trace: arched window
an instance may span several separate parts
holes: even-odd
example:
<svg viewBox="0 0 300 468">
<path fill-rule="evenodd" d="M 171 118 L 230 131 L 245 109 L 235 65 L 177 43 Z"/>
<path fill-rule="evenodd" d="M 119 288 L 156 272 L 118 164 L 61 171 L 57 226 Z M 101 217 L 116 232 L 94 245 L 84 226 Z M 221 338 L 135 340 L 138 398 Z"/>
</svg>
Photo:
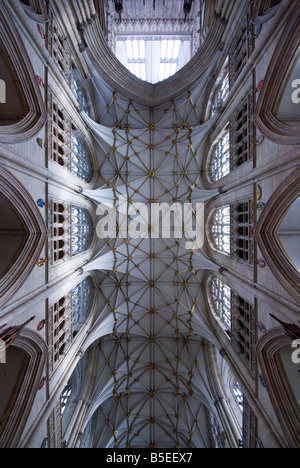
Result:
<svg viewBox="0 0 300 468">
<path fill-rule="evenodd" d="M 242 260 L 249 263 L 253 263 L 253 257 L 254 253 L 253 244 L 253 203 L 249 200 L 245 200 L 247 201 L 241 202 L 231 206 L 231 219 L 232 223 L 231 228 L 233 234 L 234 232 L 233 241 L 234 248 L 232 251 L 232 257 L 238 260 Z"/>
<path fill-rule="evenodd" d="M 242 413 L 244 409 L 244 395 L 241 388 L 239 383 L 236 380 L 233 384 L 232 389 L 232 393 L 235 401 L 241 411 Z"/>
<path fill-rule="evenodd" d="M 71 88 L 72 92 L 81 108 L 89 115 L 89 106 L 86 93 L 83 87 L 82 83 L 81 78 L 77 69 L 73 67 L 72 66 L 71 81 Z"/>
<path fill-rule="evenodd" d="M 230 89 L 229 68 L 228 57 L 216 82 L 216 84 L 213 90 L 213 94 L 212 96 L 211 103 L 209 106 L 210 109 L 208 114 L 208 118 L 213 118 L 216 113 L 222 109 L 226 101 L 229 94 Z"/>
<path fill-rule="evenodd" d="M 49 360 L 50 372 L 54 371 L 61 358 L 66 354 L 84 323 L 85 323 L 89 313 L 93 299 L 93 286 L 91 278 L 87 278 L 65 296 L 63 297 L 49 308 L 49 336 L 48 340 L 49 344 Z"/>
<path fill-rule="evenodd" d="M 230 337 L 231 333 L 232 313 L 232 292 L 230 288 L 217 277 L 213 277 L 210 284 L 210 297 L 215 315 L 220 319 L 225 328 L 225 330 Z"/>
<path fill-rule="evenodd" d="M 213 213 L 210 223 L 210 238 L 213 248 L 218 251 L 229 256 L 234 259 L 252 264 L 254 255 L 253 244 L 253 202 L 250 200 L 245 200 L 232 205 L 217 209 Z"/>
<path fill-rule="evenodd" d="M 54 12 L 50 5 L 50 10 L 49 14 L 50 18 L 47 39 L 47 44 L 48 50 L 50 54 L 60 73 L 67 83 L 70 84 L 71 74 L 71 48 L 67 37 Z"/>
<path fill-rule="evenodd" d="M 77 136 L 72 132 L 71 143 L 71 158 L 72 160 L 71 165 L 71 169 L 72 173 L 83 180 L 88 183 L 91 180 L 92 172 L 90 160 L 87 148 L 82 138 Z"/>
<path fill-rule="evenodd" d="M 73 333 L 77 331 L 85 322 L 90 305 L 91 301 L 92 294 L 93 288 L 92 283 L 90 278 L 87 278 L 79 285 L 72 291 L 72 306 L 73 328 Z"/>
<path fill-rule="evenodd" d="M 252 22 L 252 14 L 253 2 L 249 0 L 249 5 L 248 9 L 234 38 L 230 48 L 229 58 L 230 64 L 230 80 L 231 84 L 235 83 L 241 74 L 253 52 L 255 48 L 255 28 Z"/>
<path fill-rule="evenodd" d="M 50 263 L 53 264 L 84 252 L 84 251 L 88 249 L 92 238 L 92 222 L 88 211 L 82 208 L 70 206 L 68 204 L 52 201 L 50 205 L 50 219 L 52 220 L 51 229 L 51 238 Z"/>
<path fill-rule="evenodd" d="M 92 168 L 88 149 L 83 137 L 80 133 L 74 126 L 71 121 L 71 119 L 60 104 L 58 104 L 55 98 L 52 95 L 49 100 L 49 113 L 51 116 L 51 125 L 49 125 L 49 141 L 53 143 L 48 146 L 48 157 L 59 165 L 68 169 L 73 174 L 87 183 L 90 182 L 92 175 Z"/>
<path fill-rule="evenodd" d="M 64 389 L 61 395 L 61 414 L 63 417 L 63 415 L 70 400 L 72 393 L 72 387 L 69 382 Z"/>
<path fill-rule="evenodd" d="M 92 228 L 90 216 L 86 210 L 81 208 L 75 207 L 71 207 L 71 219 L 72 235 L 71 239 L 72 249 L 72 256 L 84 252 L 88 248 L 91 238 Z"/>
<path fill-rule="evenodd" d="M 213 147 L 211 152 L 210 161 L 210 169 L 209 174 L 212 182 L 216 182 L 218 181 L 230 173 L 230 136 L 228 127 L 222 134 L 218 140 Z"/>
<path fill-rule="evenodd" d="M 219 278 L 214 276 L 210 280 L 208 284 L 208 291 L 209 301 L 211 305 L 213 314 L 221 321 L 223 329 L 229 337 L 230 336 L 232 345 L 239 357 L 250 371 L 255 372 L 256 366 L 256 357 L 255 353 L 256 339 L 256 308 L 233 290 Z"/>
<path fill-rule="evenodd" d="M 233 292 L 232 295 L 232 341 L 233 346 L 239 356 L 250 371 L 255 372 L 256 366 L 256 356 L 255 352 L 256 340 L 256 312 L 255 307 L 243 298 Z"/>
<path fill-rule="evenodd" d="M 231 251 L 231 207 L 227 206 L 216 210 L 213 215 L 211 223 L 211 238 L 215 249 L 225 254 L 230 255 Z"/>
<path fill-rule="evenodd" d="M 210 182 L 214 183 L 217 182 L 244 164 L 253 159 L 254 149 L 254 126 L 253 122 L 254 102 L 253 90 L 249 90 L 240 104 L 230 117 L 228 124 L 219 137 L 216 143 L 214 143 L 211 149 L 208 160 L 209 164 L 208 171 Z"/>
</svg>

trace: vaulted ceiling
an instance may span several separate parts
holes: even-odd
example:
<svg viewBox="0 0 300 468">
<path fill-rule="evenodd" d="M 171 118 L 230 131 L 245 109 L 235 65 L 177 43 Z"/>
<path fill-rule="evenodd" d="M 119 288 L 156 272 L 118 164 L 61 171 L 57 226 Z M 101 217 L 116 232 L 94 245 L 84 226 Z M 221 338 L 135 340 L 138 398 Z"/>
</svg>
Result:
<svg viewBox="0 0 300 468">
<path fill-rule="evenodd" d="M 140 229 L 145 235 L 135 239 L 125 235 L 99 240 L 98 249 L 93 260 L 82 268 L 85 273 L 98 271 L 99 287 L 98 317 L 85 344 L 84 350 L 93 349 L 97 354 L 97 368 L 94 372 L 89 409 L 84 426 L 91 435 L 93 447 L 209 447 L 213 446 L 211 422 L 216 417 L 214 401 L 207 378 L 202 346 L 203 339 L 215 342 L 207 320 L 203 283 L 204 272 L 219 270 L 199 246 L 186 248 L 186 237 L 154 238 L 150 235 L 157 229 L 150 214 L 153 203 L 188 204 L 194 219 L 196 203 L 203 203 L 218 194 L 217 190 L 204 190 L 202 178 L 203 161 L 200 148 L 211 124 L 202 122 L 203 108 L 209 84 L 207 69 L 215 64 L 206 57 L 199 77 L 190 88 L 182 86 L 183 92 L 152 106 L 142 102 L 142 93 L 150 97 L 148 83 L 140 83 L 139 98 L 134 100 L 134 87 L 127 88 L 131 98 L 114 87 L 113 80 L 106 79 L 100 62 L 103 60 L 93 42 L 92 33 L 88 31 L 86 37 L 88 48 L 85 55 L 96 102 L 97 121 L 93 120 L 84 113 L 82 115 L 95 140 L 99 159 L 99 173 L 98 188 L 94 190 L 83 190 L 83 194 L 98 204 L 112 204 L 115 211 L 124 211 L 126 228 L 140 215 Z M 121 18 L 144 18 L 144 8 L 148 8 L 149 15 L 154 18 L 165 16 L 184 20 L 183 1 L 157 1 L 155 11 L 151 0 L 123 2 Z M 217 27 L 218 32 L 209 51 L 213 55 L 221 29 Z M 146 207 L 148 216 L 137 212 L 138 202 Z M 194 2 L 191 15 L 197 15 L 198 2 Z M 133 84 L 133 76 L 128 75 Z"/>
</svg>

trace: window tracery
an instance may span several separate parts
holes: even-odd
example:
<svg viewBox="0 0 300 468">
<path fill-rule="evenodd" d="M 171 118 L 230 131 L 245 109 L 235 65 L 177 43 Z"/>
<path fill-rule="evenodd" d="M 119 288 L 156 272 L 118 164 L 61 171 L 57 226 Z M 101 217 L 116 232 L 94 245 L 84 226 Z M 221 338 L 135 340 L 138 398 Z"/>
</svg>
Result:
<svg viewBox="0 0 300 468">
<path fill-rule="evenodd" d="M 231 335 L 232 313 L 232 292 L 230 288 L 217 277 L 213 277 L 210 286 L 210 290 L 211 298 L 215 314 L 219 317 L 223 325 L 225 326 L 226 332 L 229 336 Z"/>
<path fill-rule="evenodd" d="M 232 236 L 231 240 L 232 244 L 231 252 L 233 258 L 252 264 L 254 260 L 253 231 L 253 203 L 250 199 L 231 206 L 231 224 Z"/>
<path fill-rule="evenodd" d="M 211 236 L 213 244 L 216 250 L 225 254 L 230 255 L 231 251 L 231 206 L 227 206 L 222 208 L 216 209 L 213 215 L 211 223 Z"/>
<path fill-rule="evenodd" d="M 216 83 L 215 87 L 213 91 L 213 96 L 211 102 L 209 114 L 209 118 L 213 118 L 217 113 L 217 112 L 221 111 L 229 95 L 230 87 L 229 64 L 227 59 L 219 76 Z"/>
<path fill-rule="evenodd" d="M 258 444 L 258 421 L 256 416 L 254 412 L 246 398 L 244 396 L 243 409 L 243 448 L 246 449 L 257 448 Z"/>
<path fill-rule="evenodd" d="M 92 228 L 91 223 L 90 217 L 86 210 L 81 208 L 75 207 L 71 207 L 71 234 L 72 256 L 83 252 L 87 249 L 91 239 Z"/>
<path fill-rule="evenodd" d="M 230 135 L 228 127 L 220 137 L 215 145 L 213 146 L 210 163 L 210 179 L 214 182 L 218 181 L 229 174 L 231 169 L 230 162 Z"/>
<path fill-rule="evenodd" d="M 253 159 L 254 151 L 254 126 L 253 122 L 254 102 L 254 98 L 252 90 L 247 93 L 239 106 L 231 116 L 228 124 L 224 130 L 220 135 L 217 141 L 213 146 L 209 158 L 209 178 L 211 182 L 216 183 L 236 169 L 245 163 Z"/>
<path fill-rule="evenodd" d="M 59 23 L 53 11 L 51 11 L 47 37 L 47 42 L 48 50 L 63 78 L 64 78 L 68 85 L 70 85 L 71 79 L 71 51 L 67 37 L 64 33 L 62 28 Z"/>
<path fill-rule="evenodd" d="M 91 179 L 92 175 L 92 172 L 90 160 L 87 148 L 82 138 L 78 136 L 73 132 L 71 138 L 71 169 L 72 173 L 81 179 L 88 183 Z"/>
<path fill-rule="evenodd" d="M 255 28 L 252 22 L 252 16 L 253 2 L 249 0 L 249 6 L 241 25 L 232 43 L 229 54 L 230 78 L 230 82 L 232 86 L 235 83 L 241 74 L 244 68 L 252 54 L 255 48 Z"/>
<path fill-rule="evenodd" d="M 255 372 L 256 360 L 255 348 L 256 344 L 256 320 L 255 307 L 240 296 L 234 293 L 233 292 L 232 301 L 233 312 L 232 317 L 232 344 L 238 354 L 250 371 Z"/>
<path fill-rule="evenodd" d="M 80 107 L 89 115 L 89 106 L 86 93 L 83 87 L 81 79 L 78 71 L 73 65 L 71 75 L 71 88 L 72 92 L 76 99 Z"/>
<path fill-rule="evenodd" d="M 52 96 L 50 96 L 48 106 L 49 104 L 49 112 L 50 116 L 49 121 L 48 137 L 50 142 L 49 147 L 49 158 L 61 166 L 66 168 L 74 175 L 87 183 L 90 182 L 92 175 L 92 168 L 88 149 L 83 138 L 72 123 L 71 119 L 66 112 L 56 101 Z"/>
<path fill-rule="evenodd" d="M 254 108 L 254 99 L 252 89 L 247 94 L 230 119 L 230 141 L 231 163 L 231 170 L 239 167 L 253 158 L 254 130 L 253 118 Z"/>
<path fill-rule="evenodd" d="M 255 372 L 256 360 L 255 350 L 256 342 L 256 318 L 255 307 L 234 291 L 218 277 L 214 276 L 209 283 L 209 295 L 214 315 L 219 318 L 226 334 L 230 337 L 232 345 L 238 355 L 250 371 Z"/>
<path fill-rule="evenodd" d="M 79 285 L 72 291 L 72 308 L 73 332 L 76 332 L 84 323 L 87 316 L 91 301 L 92 292 L 93 288 L 90 278 L 87 278 Z"/>
<path fill-rule="evenodd" d="M 72 395 L 72 387 L 70 383 L 68 383 L 64 389 L 61 395 L 61 415 L 63 416 L 64 413 Z"/>
<path fill-rule="evenodd" d="M 243 414 L 244 408 L 244 395 L 239 383 L 237 382 L 239 381 L 235 381 L 233 384 L 232 389 L 232 393 L 235 401 L 238 407 Z"/>
<path fill-rule="evenodd" d="M 231 257 L 232 259 L 241 260 L 253 265 L 254 257 L 253 232 L 253 203 L 250 199 L 245 201 L 219 208 L 214 210 L 210 223 L 210 238 L 212 243 L 212 247 L 217 251 Z"/>
<path fill-rule="evenodd" d="M 71 291 L 50 307 L 49 312 L 50 317 L 49 324 L 49 364 L 50 372 L 53 372 L 61 359 L 67 352 L 87 318 L 90 310 L 93 298 L 93 285 L 91 279 L 88 277 Z"/>
<path fill-rule="evenodd" d="M 49 255 L 51 264 L 53 265 L 58 262 L 79 254 L 88 249 L 92 236 L 92 222 L 87 210 L 78 207 L 74 207 L 64 203 L 52 201 L 50 205 L 50 211 L 49 216 L 52 221 L 51 226 L 51 238 Z"/>
</svg>

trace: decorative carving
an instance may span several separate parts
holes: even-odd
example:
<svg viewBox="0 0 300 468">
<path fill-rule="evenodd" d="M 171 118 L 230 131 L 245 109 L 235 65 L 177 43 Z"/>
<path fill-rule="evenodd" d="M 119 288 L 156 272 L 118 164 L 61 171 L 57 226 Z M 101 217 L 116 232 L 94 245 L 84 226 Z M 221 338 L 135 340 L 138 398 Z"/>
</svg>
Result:
<svg viewBox="0 0 300 468">
<path fill-rule="evenodd" d="M 270 314 L 271 317 L 280 324 L 281 324 L 285 332 L 285 333 L 292 341 L 300 339 L 300 328 L 298 325 L 291 323 L 286 323 L 282 321 L 272 314 Z"/>
<path fill-rule="evenodd" d="M 34 317 L 30 319 L 22 325 L 20 326 L 13 326 L 6 329 L 6 325 L 0 327 L 0 341 L 5 343 L 5 347 L 6 349 L 10 347 L 15 341 L 17 339 L 24 328 L 36 318 Z"/>
</svg>

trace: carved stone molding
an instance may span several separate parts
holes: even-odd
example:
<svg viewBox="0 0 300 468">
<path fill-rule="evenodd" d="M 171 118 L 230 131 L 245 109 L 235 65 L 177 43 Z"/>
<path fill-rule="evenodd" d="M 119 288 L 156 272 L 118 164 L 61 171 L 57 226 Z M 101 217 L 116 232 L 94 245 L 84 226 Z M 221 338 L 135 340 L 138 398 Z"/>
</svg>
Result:
<svg viewBox="0 0 300 468">
<path fill-rule="evenodd" d="M 298 271 L 289 259 L 283 248 L 278 235 L 278 230 L 286 213 L 295 200 L 300 196 L 300 169 L 298 169 L 277 189 L 267 204 L 260 217 L 255 230 L 255 236 L 264 259 L 277 279 L 296 300 L 300 303 L 300 275 Z"/>
<path fill-rule="evenodd" d="M 7 171 L 0 167 L 0 193 L 7 199 L 22 223 L 26 234 L 21 250 L 8 269 L 1 278 L 0 289 L 0 306 L 7 302 L 16 292 L 27 278 L 37 263 L 46 239 L 47 229 L 38 207 L 25 188 L 20 184 L 18 180 Z"/>
<path fill-rule="evenodd" d="M 277 12 L 280 7 L 281 1 L 282 0 L 256 0 L 253 11 L 252 19 L 253 23 L 258 24 L 263 24 L 270 20 Z"/>
<path fill-rule="evenodd" d="M 43 22 L 47 22 L 48 20 L 48 15 L 45 0 L 30 0 L 27 2 L 20 0 L 26 13 L 29 16 L 34 20 L 41 23 Z M 29 2 L 29 5 L 25 4 Z"/>
<path fill-rule="evenodd" d="M 0 448 L 17 448 L 34 402 L 43 373 L 47 355 L 47 346 L 45 342 L 38 333 L 25 328 L 12 346 L 19 349 L 27 356 L 28 360 L 27 368 L 19 389 L 18 394 L 8 417 L 6 421 L 3 421 L 0 429 Z"/>
<path fill-rule="evenodd" d="M 258 343 L 256 348 L 257 356 L 268 393 L 272 402 L 276 414 L 284 433 L 288 448 L 298 448 L 300 444 L 300 428 L 299 411 L 297 412 L 287 392 L 284 382 L 285 376 L 282 375 L 277 358 L 278 353 L 284 348 L 291 345 L 292 341 L 285 333 L 282 328 L 276 328 L 265 334 Z M 291 352 L 292 355 L 292 347 Z"/>
<path fill-rule="evenodd" d="M 300 128 L 291 126 L 284 122 L 279 120 L 277 116 L 277 109 L 280 103 L 280 96 L 282 96 L 282 87 L 285 82 L 290 66 L 290 62 L 295 55 L 299 46 L 300 36 L 300 24 L 299 20 L 300 14 L 300 2 L 295 2 L 290 8 L 290 15 L 287 21 L 288 27 L 285 28 L 276 48 L 264 80 L 263 85 L 257 103 L 254 116 L 255 123 L 264 136 L 277 144 L 294 145 L 300 144 Z"/>
<path fill-rule="evenodd" d="M 26 108 L 25 115 L 17 122 L 13 124 L 4 126 L 0 126 L 0 143 L 18 143 L 26 141 L 32 138 L 42 129 L 46 122 L 47 118 L 47 113 L 40 88 L 28 54 L 20 35 L 17 27 L 7 6 L 7 2 L 0 0 L 0 49 L 4 54 L 10 69 L 20 96 L 21 96 Z"/>
</svg>

